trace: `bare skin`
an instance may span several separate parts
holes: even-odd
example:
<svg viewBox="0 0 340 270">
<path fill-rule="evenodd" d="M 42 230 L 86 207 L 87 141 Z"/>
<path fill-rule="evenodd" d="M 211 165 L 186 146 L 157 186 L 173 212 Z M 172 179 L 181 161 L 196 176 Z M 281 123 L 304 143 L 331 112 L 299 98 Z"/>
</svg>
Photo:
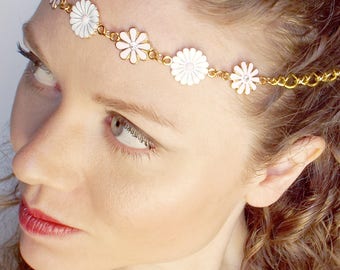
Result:
<svg viewBox="0 0 340 270">
<path fill-rule="evenodd" d="M 241 98 L 222 81 L 207 79 L 195 87 L 182 86 L 174 80 L 167 68 L 157 63 L 148 61 L 134 65 L 120 59 L 119 54 L 112 43 L 98 36 L 85 40 L 78 39 L 70 28 L 67 14 L 58 10 L 52 11 L 46 0 L 42 2 L 30 23 L 26 43 L 50 70 L 58 83 L 58 87 L 44 85 L 31 74 L 24 76 L 19 85 L 12 115 L 11 136 L 16 153 L 13 163 L 14 174 L 22 181 L 22 194 L 30 206 L 41 210 L 68 225 L 80 229 L 80 233 L 64 239 L 36 236 L 23 231 L 20 242 L 23 257 L 36 270 L 50 269 L 147 270 L 195 270 L 239 269 L 243 255 L 243 247 L 247 232 L 243 215 L 246 202 L 262 206 L 271 203 L 285 190 L 298 174 L 301 166 L 275 194 L 270 193 L 259 183 L 268 180 L 268 169 L 252 175 L 244 173 L 255 138 L 251 124 L 243 116 Z M 220 29 L 193 16 L 181 0 L 169 1 L 159 9 L 159 1 L 110 1 L 98 0 L 93 2 L 98 6 L 102 19 L 108 27 L 120 31 L 126 31 L 133 26 L 148 33 L 153 46 L 164 52 L 172 55 L 184 47 L 194 47 L 203 51 L 211 63 L 229 68 L 243 58 L 252 60 L 265 71 L 269 69 L 266 59 L 252 51 L 256 44 L 244 42 L 245 36 L 236 34 L 221 38 Z M 106 120 L 108 111 L 118 113 L 154 140 L 156 146 L 154 150 L 145 149 L 140 151 L 118 142 Z M 99 95 L 152 108 L 169 125 L 156 123 L 140 114 L 99 104 L 93 99 Z M 322 149 L 322 142 L 317 140 L 302 161 L 306 165 L 320 153 L 314 149 Z M 268 200 L 254 199 L 261 191 Z M 33 42 L 40 46 L 40 53 L 33 49 Z M 33 90 L 42 86 L 43 90 L 38 92 Z M 235 29 L 225 29 L 233 34 Z M 257 42 L 265 42 L 260 36 Z M 277 186 L 269 186 L 271 191 Z"/>
</svg>

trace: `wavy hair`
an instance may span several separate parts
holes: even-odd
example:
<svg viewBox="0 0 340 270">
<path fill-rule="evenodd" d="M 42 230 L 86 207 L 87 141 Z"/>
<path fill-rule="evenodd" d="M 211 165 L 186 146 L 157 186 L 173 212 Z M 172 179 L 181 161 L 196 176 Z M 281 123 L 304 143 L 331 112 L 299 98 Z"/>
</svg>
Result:
<svg viewBox="0 0 340 270">
<path fill-rule="evenodd" d="M 261 89 L 257 97 L 246 101 L 247 116 L 252 118 L 253 122 L 262 127 L 256 147 L 253 152 L 253 164 L 269 165 L 280 157 L 292 144 L 300 139 L 312 136 L 320 136 L 326 141 L 326 149 L 318 159 L 307 166 L 295 182 L 276 203 L 264 208 L 257 208 L 246 205 L 245 215 L 249 233 L 244 250 L 242 269 L 288 269 L 292 270 L 311 269 L 333 270 L 340 269 L 340 174 L 339 166 L 340 158 L 340 90 L 340 81 L 338 80 L 331 84 L 321 84 L 312 89 L 301 87 L 295 90 L 278 89 Z M 277 69 L 274 75 L 294 73 L 307 74 L 314 72 L 324 72 L 340 66 L 340 2 L 335 0 L 322 1 L 280 0 L 191 0 L 190 5 L 197 15 L 208 19 L 219 25 L 230 25 L 249 20 L 263 26 L 269 43 L 274 51 L 269 50 L 268 54 L 274 53 Z"/>
<path fill-rule="evenodd" d="M 262 129 L 253 152 L 253 163 L 267 165 L 278 159 L 292 144 L 302 138 L 313 136 L 320 136 L 326 141 L 326 148 L 322 155 L 305 169 L 295 182 L 276 203 L 264 208 L 256 208 L 246 205 L 245 214 L 249 234 L 244 249 L 242 268 L 247 270 L 280 269 L 300 270 L 305 269 L 335 270 L 340 268 L 340 182 L 339 171 L 340 151 L 339 147 L 340 139 L 340 101 L 339 97 L 340 81 L 329 84 L 321 84 L 312 90 L 302 87 L 292 90 L 285 90 L 273 87 L 269 90 L 264 88 L 255 97 L 245 101 L 248 115 L 256 123 L 260 123 Z M 271 49 L 268 53 L 278 68 L 273 71 L 273 76 L 278 74 L 322 72 L 340 66 L 340 2 L 336 0 L 320 1 L 285 0 L 189 0 L 188 5 L 195 14 L 221 26 L 247 22 L 260 23 L 264 26 Z M 20 257 L 18 249 L 12 246 L 18 257 L 18 269 L 23 270 L 31 269 Z M 12 196 L 0 198 L 2 207 L 16 202 Z"/>
</svg>

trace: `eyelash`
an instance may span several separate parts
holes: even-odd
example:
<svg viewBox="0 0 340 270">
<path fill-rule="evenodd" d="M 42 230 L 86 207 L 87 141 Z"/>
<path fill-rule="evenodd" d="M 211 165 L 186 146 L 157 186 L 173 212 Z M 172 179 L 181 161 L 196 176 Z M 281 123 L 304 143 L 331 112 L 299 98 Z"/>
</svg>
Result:
<svg viewBox="0 0 340 270">
<path fill-rule="evenodd" d="M 34 93 L 38 93 L 39 94 L 45 90 L 48 86 L 40 84 L 40 83 L 36 81 L 33 77 L 35 70 L 33 69 L 36 69 L 40 67 L 45 67 L 45 66 L 35 54 L 30 51 L 26 51 L 18 41 L 17 46 L 17 52 L 30 61 L 29 65 L 24 72 L 24 75 L 27 80 L 26 80 L 29 85 L 29 89 Z"/>
<path fill-rule="evenodd" d="M 140 150 L 134 149 L 124 145 L 117 140 L 112 133 L 108 132 L 107 137 L 110 141 L 111 147 L 114 153 L 119 152 L 124 156 L 128 156 L 134 159 L 139 158 L 146 156 L 150 159 L 151 153 L 155 153 L 155 151 L 157 144 L 153 142 L 154 140 L 149 137 L 142 131 L 129 121 L 125 118 L 117 113 L 112 111 L 107 111 L 108 116 L 105 121 L 109 132 L 111 129 L 111 123 L 113 116 L 118 117 L 122 122 L 124 127 L 130 132 L 132 136 L 136 137 L 142 144 L 143 142 L 148 149 Z M 46 67 L 35 54 L 30 51 L 26 51 L 18 41 L 17 48 L 19 53 L 30 61 L 30 66 L 31 64 L 33 68 Z M 28 78 L 28 82 L 32 91 L 40 93 L 48 87 L 37 83 L 33 77 L 34 72 L 31 67 L 26 70 L 24 74 Z"/>
<path fill-rule="evenodd" d="M 156 150 L 158 146 L 154 139 L 151 138 L 124 117 L 117 113 L 113 111 L 107 111 L 108 116 L 106 119 L 107 130 L 109 131 L 106 137 L 112 142 L 111 144 L 113 152 L 120 152 L 124 156 L 132 157 L 134 159 L 141 158 L 146 155 L 150 160 L 152 154 L 156 154 Z M 143 142 L 148 149 L 139 150 L 131 148 L 125 145 L 120 142 L 112 135 L 111 130 L 111 123 L 113 117 L 118 117 L 121 121 L 124 127 L 130 132 L 132 136 L 136 137 L 142 144 Z"/>
</svg>

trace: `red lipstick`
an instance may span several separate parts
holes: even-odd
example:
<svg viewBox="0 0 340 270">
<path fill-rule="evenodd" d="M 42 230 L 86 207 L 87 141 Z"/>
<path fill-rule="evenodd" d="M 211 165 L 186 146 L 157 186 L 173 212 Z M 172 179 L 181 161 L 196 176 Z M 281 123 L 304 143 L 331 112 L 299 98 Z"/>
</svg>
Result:
<svg viewBox="0 0 340 270">
<path fill-rule="evenodd" d="M 38 210 L 34 209 L 30 209 L 26 202 L 22 200 L 20 205 L 19 212 L 19 221 L 22 228 L 28 232 L 33 234 L 49 236 L 64 236 L 69 234 L 78 232 L 79 230 L 63 224 L 57 220 L 48 216 L 42 212 Z"/>
</svg>

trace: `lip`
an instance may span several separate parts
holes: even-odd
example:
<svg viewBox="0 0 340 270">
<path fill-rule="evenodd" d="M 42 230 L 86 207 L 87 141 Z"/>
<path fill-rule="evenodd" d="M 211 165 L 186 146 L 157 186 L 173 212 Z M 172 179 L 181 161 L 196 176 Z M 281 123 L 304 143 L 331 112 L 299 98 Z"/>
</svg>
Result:
<svg viewBox="0 0 340 270">
<path fill-rule="evenodd" d="M 19 221 L 22 228 L 26 231 L 32 234 L 38 235 L 49 236 L 56 236 L 60 237 L 79 232 L 79 229 L 74 228 L 63 224 L 57 220 L 45 214 L 41 211 L 36 209 L 31 209 L 25 201 L 26 200 L 22 200 L 20 205 L 19 212 Z"/>
</svg>

